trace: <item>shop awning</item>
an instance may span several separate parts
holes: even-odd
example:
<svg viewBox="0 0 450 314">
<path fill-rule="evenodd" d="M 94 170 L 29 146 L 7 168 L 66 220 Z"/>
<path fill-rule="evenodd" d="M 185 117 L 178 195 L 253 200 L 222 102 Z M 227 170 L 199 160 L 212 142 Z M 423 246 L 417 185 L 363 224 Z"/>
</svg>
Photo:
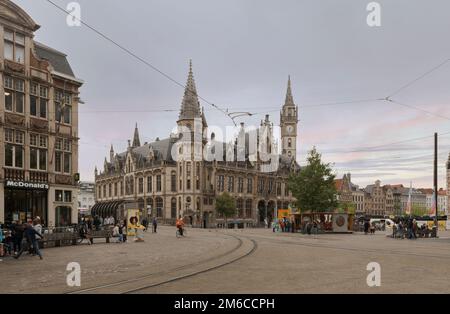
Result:
<svg viewBox="0 0 450 314">
<path fill-rule="evenodd" d="M 94 216 L 100 216 L 102 217 L 111 216 L 111 215 L 115 217 L 117 216 L 117 210 L 119 206 L 124 202 L 122 201 L 109 201 L 105 202 L 99 202 L 94 205 L 91 209 L 91 215 Z"/>
</svg>

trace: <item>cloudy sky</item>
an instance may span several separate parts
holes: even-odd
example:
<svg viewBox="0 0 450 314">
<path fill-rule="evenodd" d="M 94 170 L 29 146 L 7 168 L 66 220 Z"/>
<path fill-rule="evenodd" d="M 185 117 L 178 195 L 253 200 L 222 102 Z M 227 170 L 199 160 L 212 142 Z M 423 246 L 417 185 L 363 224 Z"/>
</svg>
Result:
<svg viewBox="0 0 450 314">
<path fill-rule="evenodd" d="M 377 1 L 381 6 L 381 27 L 369 27 L 366 22 L 368 1 L 362 0 L 251 0 L 212 1 L 208 0 L 127 0 L 79 0 L 83 20 L 183 84 L 186 80 L 189 59 L 193 60 L 195 78 L 199 94 L 210 102 L 233 111 L 249 111 L 257 114 L 243 120 L 247 124 L 257 124 L 268 112 L 275 123 L 279 123 L 279 109 L 284 101 L 287 78 L 291 74 L 294 98 L 300 109 L 298 161 L 303 164 L 308 150 L 315 144 L 326 161 L 333 162 L 338 176 L 351 171 L 354 183 L 364 186 L 379 179 L 383 182 L 432 187 L 433 132 L 443 133 L 440 139 L 440 185 L 444 186 L 445 164 L 450 148 L 450 91 L 448 85 L 450 78 L 450 61 L 396 93 L 402 87 L 450 58 L 449 21 L 450 2 L 446 0 L 422 1 L 415 0 Z M 182 88 L 133 58 L 85 27 L 67 27 L 65 15 L 45 0 L 14 0 L 42 26 L 36 34 L 36 40 L 67 53 L 75 74 L 85 81 L 81 96 L 85 103 L 80 109 L 80 169 L 82 180 L 93 180 L 94 165 L 101 167 L 112 142 L 116 152 L 125 150 L 137 121 L 143 142 L 166 137 L 175 125 L 183 93 Z M 229 119 L 203 101 L 209 125 L 230 125 Z M 395 102 L 375 101 L 390 95 Z M 53 0 L 64 8 L 71 1 Z"/>
</svg>

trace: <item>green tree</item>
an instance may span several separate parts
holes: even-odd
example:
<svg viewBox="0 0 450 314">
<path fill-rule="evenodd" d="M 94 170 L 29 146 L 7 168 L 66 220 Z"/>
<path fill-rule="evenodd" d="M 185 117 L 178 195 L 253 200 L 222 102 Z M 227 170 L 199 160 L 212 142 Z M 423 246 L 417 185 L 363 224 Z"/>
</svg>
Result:
<svg viewBox="0 0 450 314">
<path fill-rule="evenodd" d="M 313 213 L 322 212 L 329 210 L 334 210 L 338 204 L 335 196 L 337 192 L 334 182 L 335 176 L 329 163 L 323 163 L 321 159 L 321 154 L 319 154 L 314 146 L 307 158 L 307 165 L 301 168 L 299 172 L 290 176 L 288 183 L 289 187 L 297 201 L 296 205 L 302 212 L 309 211 Z"/>
<path fill-rule="evenodd" d="M 350 202 L 345 202 L 339 201 L 337 207 L 339 211 L 339 213 L 342 213 L 355 214 L 356 210 L 356 207 L 354 203 Z"/>
<path fill-rule="evenodd" d="M 224 216 L 225 220 L 225 224 L 227 225 L 227 218 L 232 216 L 234 215 L 236 211 L 235 200 L 231 195 L 226 192 L 216 197 L 216 210 L 219 214 Z"/>
<path fill-rule="evenodd" d="M 412 204 L 411 209 L 411 215 L 418 216 L 423 216 L 428 215 L 428 212 L 426 207 L 422 205 L 416 204 Z"/>
</svg>

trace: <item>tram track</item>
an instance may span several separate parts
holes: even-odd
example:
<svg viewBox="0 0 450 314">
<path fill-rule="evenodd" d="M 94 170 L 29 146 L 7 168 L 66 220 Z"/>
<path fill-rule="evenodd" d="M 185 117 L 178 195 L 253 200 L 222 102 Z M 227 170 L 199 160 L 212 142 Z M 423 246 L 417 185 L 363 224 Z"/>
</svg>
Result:
<svg viewBox="0 0 450 314">
<path fill-rule="evenodd" d="M 266 242 L 271 243 L 279 243 L 291 245 L 302 246 L 312 248 L 319 248 L 340 250 L 356 252 L 373 253 L 382 253 L 391 255 L 402 256 L 426 257 L 431 258 L 445 259 L 449 259 L 450 256 L 442 255 L 419 254 L 418 253 L 404 252 L 399 251 L 397 252 L 391 250 L 381 249 L 368 249 L 362 248 L 337 246 L 315 243 L 305 243 L 304 241 L 300 242 L 286 241 L 278 241 L 270 237 L 258 235 L 252 235 L 250 236 L 262 239 Z M 295 239 L 295 237 L 286 237 L 286 238 Z M 280 240 L 284 240 L 281 237 Z"/>
<path fill-rule="evenodd" d="M 208 258 L 203 260 L 173 268 L 169 270 L 157 272 L 134 278 L 122 280 L 107 284 L 95 286 L 80 290 L 67 292 L 67 294 L 104 293 L 127 294 L 135 293 L 163 285 L 169 283 L 192 277 L 204 273 L 215 270 L 234 263 L 254 253 L 257 248 L 257 244 L 255 240 L 244 237 L 240 237 L 228 234 L 226 235 L 238 240 L 238 244 L 230 250 L 219 255 Z"/>
</svg>

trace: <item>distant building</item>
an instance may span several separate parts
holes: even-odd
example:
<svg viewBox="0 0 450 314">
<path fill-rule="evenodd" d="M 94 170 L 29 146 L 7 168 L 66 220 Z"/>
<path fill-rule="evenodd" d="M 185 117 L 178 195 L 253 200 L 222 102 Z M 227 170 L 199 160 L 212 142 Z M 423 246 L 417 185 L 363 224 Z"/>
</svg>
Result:
<svg viewBox="0 0 450 314">
<path fill-rule="evenodd" d="M 92 208 L 95 204 L 95 184 L 92 182 L 80 182 L 80 188 L 79 190 L 77 200 L 78 198 L 78 209 L 80 214 L 90 214 L 91 207 Z"/>
<path fill-rule="evenodd" d="M 288 208 L 294 199 L 287 183 L 290 174 L 300 170 L 296 161 L 298 120 L 298 109 L 294 102 L 289 78 L 285 102 L 280 111 L 281 143 L 282 156 L 277 156 L 279 163 L 277 168 L 272 171 L 263 171 L 265 165 L 260 153 L 250 151 L 248 143 L 249 134 L 242 123 L 240 132 L 244 132 L 245 143 L 232 142 L 223 143 L 215 139 L 214 133 L 208 138 L 206 130 L 208 126 L 204 112 L 200 106 L 191 65 L 178 119 L 178 134 L 171 134 L 166 138 L 141 145 L 137 125 L 134 132 L 133 141 L 129 141 L 127 151 L 116 154 L 111 146 L 109 161 L 105 158 L 102 171 L 95 170 L 96 202 L 91 212 L 98 216 L 113 215 L 117 218 L 125 216 L 126 205 L 132 204 L 144 214 L 158 217 L 161 222 L 173 223 L 178 216 L 186 217 L 194 225 L 210 226 L 223 224 L 225 220 L 215 209 L 215 198 L 227 191 L 235 199 L 236 209 L 233 221 L 246 226 L 260 224 L 266 219 L 270 222 L 274 217 L 275 209 Z M 276 151 L 276 146 L 268 138 L 257 137 L 258 145 L 262 145 L 268 154 Z M 273 125 L 268 116 L 261 122 L 260 129 L 273 133 Z M 194 154 L 210 151 L 215 157 L 209 161 L 198 158 Z M 228 161 L 228 155 L 235 156 L 239 153 L 243 157 L 243 161 Z M 203 138 L 195 138 L 194 127 Z M 195 139 L 193 145 L 189 138 Z"/>
<path fill-rule="evenodd" d="M 450 212 L 450 153 L 448 159 L 446 166 L 447 172 L 447 207 L 446 212 L 448 216 Z"/>
<path fill-rule="evenodd" d="M 360 190 L 358 185 L 353 184 L 351 180 L 351 175 L 352 174 L 348 173 L 343 175 L 342 179 L 335 179 L 335 185 L 337 192 L 336 199 L 341 202 L 346 202 L 354 204 L 355 212 L 356 216 L 360 216 L 365 213 L 364 208 L 364 191 Z"/>
<path fill-rule="evenodd" d="M 374 216 L 379 216 L 392 215 L 394 210 L 394 198 L 393 191 L 389 185 L 381 186 L 381 181 L 377 180 L 374 185 L 369 185 L 364 189 L 365 195 L 365 211 L 367 215 Z"/>
</svg>

